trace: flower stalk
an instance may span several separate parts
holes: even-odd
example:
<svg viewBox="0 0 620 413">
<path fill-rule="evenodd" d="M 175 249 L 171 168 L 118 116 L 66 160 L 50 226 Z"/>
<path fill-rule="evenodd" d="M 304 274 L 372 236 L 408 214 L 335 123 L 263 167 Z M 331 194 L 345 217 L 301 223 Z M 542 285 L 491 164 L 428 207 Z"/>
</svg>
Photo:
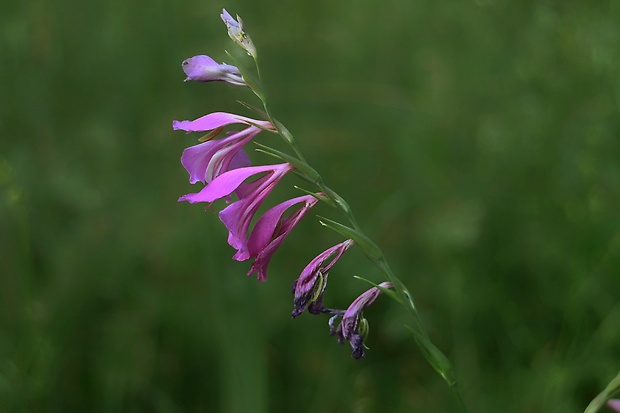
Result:
<svg viewBox="0 0 620 413">
<path fill-rule="evenodd" d="M 320 174 L 312 169 L 317 174 L 314 181 L 319 190 L 341 211 L 350 225 L 350 228 L 336 222 L 322 218 L 321 224 L 346 236 L 351 236 L 351 233 L 356 233 L 357 237 L 352 237 L 368 258 L 378 269 L 389 283 L 394 286 L 398 303 L 402 304 L 412 321 L 410 325 L 405 326 L 412 332 L 415 341 L 425 358 L 437 373 L 441 376 L 451 389 L 461 411 L 468 412 L 457 385 L 456 375 L 450 361 L 432 342 L 416 308 L 412 295 L 402 281 L 395 276 L 388 263 L 381 249 L 363 232 L 346 200 L 326 185 Z M 253 90 L 261 101 L 269 120 L 274 126 L 276 131 L 288 145 L 302 163 L 307 163 L 292 134 L 272 114 L 267 97 L 260 85 L 258 90 Z M 260 79 L 260 67 L 256 56 L 252 54 L 253 62 Z M 359 242 L 360 238 L 365 241 Z"/>
<path fill-rule="evenodd" d="M 384 292 L 404 307 L 409 319 L 407 327 L 412 333 L 415 342 L 428 362 L 450 387 L 462 412 L 468 412 L 459 392 L 453 368 L 447 357 L 433 344 L 416 308 L 412 295 L 402 281 L 395 276 L 379 246 L 364 233 L 347 201 L 327 185 L 319 173 L 309 165 L 292 134 L 273 114 L 263 87 L 257 51 L 240 18 L 235 19 L 224 9 L 221 17 L 226 25 L 230 38 L 254 60 L 254 71 L 249 71 L 234 55 L 226 52 L 234 65 L 219 64 L 209 57 L 201 55 L 185 60 L 183 67 L 188 79 L 201 82 L 222 81 L 235 85 L 246 86 L 261 100 L 262 110 L 245 103 L 241 104 L 267 119 L 262 121 L 219 112 L 191 121 L 173 122 L 173 128 L 187 131 L 211 131 L 199 145 L 186 149 L 181 163 L 189 171 L 191 184 L 199 182 L 206 185 L 201 191 L 182 196 L 179 201 L 198 202 L 212 202 L 217 199 L 225 199 L 231 204 L 220 212 L 220 218 L 229 231 L 229 244 L 238 251 L 232 258 L 239 261 L 255 258 L 248 275 L 256 272 L 258 280 L 265 281 L 269 260 L 292 229 L 316 203 L 323 202 L 339 210 L 344 217 L 346 224 L 319 216 L 321 224 L 345 237 L 345 241 L 326 250 L 308 264 L 293 285 L 294 301 L 293 317 L 297 317 L 306 311 L 311 314 L 330 314 L 330 332 L 337 336 L 339 342 L 349 341 L 354 359 L 364 357 L 364 340 L 368 333 L 368 323 L 362 312 Z M 358 246 L 386 280 L 361 294 L 345 311 L 324 307 L 323 300 L 329 271 L 348 248 L 354 244 Z M 315 192 L 302 189 L 305 195 L 279 204 L 265 213 L 250 230 L 252 219 L 273 188 L 285 174 L 291 171 L 316 187 Z M 260 150 L 284 162 L 277 165 L 251 166 L 242 148 L 262 131 L 276 132 L 286 143 L 294 155 L 277 150 L 256 142 Z M 223 139 L 214 140 L 224 126 L 241 123 L 247 127 L 242 131 L 230 133 Z M 293 206 L 299 209 L 285 217 L 285 212 Z M 254 175 L 261 176 L 250 183 L 244 182 Z M 231 203 L 233 195 L 239 199 Z M 335 323 L 338 318 L 342 319 L 339 325 Z"/>
<path fill-rule="evenodd" d="M 585 410 L 584 413 L 595 413 L 599 411 L 605 405 L 614 411 L 620 412 L 620 400 L 612 399 L 612 397 L 617 396 L 620 392 L 620 371 L 608 384 L 603 391 L 600 392 L 590 403 Z"/>
</svg>

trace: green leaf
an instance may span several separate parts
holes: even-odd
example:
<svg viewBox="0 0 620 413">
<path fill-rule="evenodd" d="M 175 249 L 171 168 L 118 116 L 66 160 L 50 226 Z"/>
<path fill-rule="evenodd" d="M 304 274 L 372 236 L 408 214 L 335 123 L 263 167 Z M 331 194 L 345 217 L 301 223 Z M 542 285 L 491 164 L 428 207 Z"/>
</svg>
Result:
<svg viewBox="0 0 620 413">
<path fill-rule="evenodd" d="M 402 300 L 400 298 L 396 293 L 394 290 L 387 288 L 382 287 L 375 283 L 365 278 L 355 275 L 354 274 L 353 278 L 360 280 L 369 284 L 374 287 L 378 288 L 384 293 L 397 302 L 401 304 L 403 304 Z"/>
<path fill-rule="evenodd" d="M 620 390 L 620 371 L 608 384 L 603 391 L 600 392 L 590 403 L 585 410 L 584 413 L 595 413 L 599 411 L 605 404 L 608 400 L 614 397 Z"/>
<path fill-rule="evenodd" d="M 299 159 L 285 153 L 254 141 L 254 143 L 261 148 L 260 151 L 267 154 L 275 157 L 285 161 L 289 163 L 295 167 L 299 172 L 308 177 L 311 182 L 316 182 L 319 176 L 317 172 L 307 164 Z"/>
<path fill-rule="evenodd" d="M 262 119 L 269 120 L 270 118 L 268 114 L 266 112 L 259 108 L 246 102 L 237 100 L 237 102 L 248 109 L 260 116 Z"/>
<path fill-rule="evenodd" d="M 274 125 L 278 131 L 288 142 L 292 144 L 294 141 L 294 139 L 292 135 L 288 129 L 280 122 L 274 119 L 275 125 Z"/>
<path fill-rule="evenodd" d="M 353 239 L 364 252 L 374 259 L 378 260 L 383 256 L 382 252 L 378 246 L 365 235 L 357 230 L 354 229 L 332 220 L 323 217 L 319 217 L 321 225 L 325 226 L 335 231 L 348 238 Z"/>
<path fill-rule="evenodd" d="M 333 206 L 331 199 L 327 197 L 320 193 L 316 193 L 311 191 L 309 191 L 294 184 L 294 188 L 308 195 L 311 195 L 319 200 L 328 204 L 331 206 Z"/>
<path fill-rule="evenodd" d="M 239 70 L 244 80 L 248 86 L 255 94 L 261 101 L 265 102 L 265 97 L 264 92 L 260 83 L 256 77 L 252 74 L 242 65 L 240 61 L 229 52 L 225 50 L 225 52 L 230 58 L 232 62 Z"/>
<path fill-rule="evenodd" d="M 432 367 L 442 376 L 449 386 L 453 386 L 456 384 L 456 380 L 452 365 L 448 359 L 430 340 L 426 335 L 406 325 L 405 327 L 413 333 L 415 340 L 422 352 L 422 353 Z"/>
</svg>

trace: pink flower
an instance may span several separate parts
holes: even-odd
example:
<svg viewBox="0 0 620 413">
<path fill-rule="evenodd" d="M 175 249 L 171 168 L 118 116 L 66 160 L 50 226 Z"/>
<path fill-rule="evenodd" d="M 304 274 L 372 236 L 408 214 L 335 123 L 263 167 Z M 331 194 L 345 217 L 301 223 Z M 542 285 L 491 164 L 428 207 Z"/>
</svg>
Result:
<svg viewBox="0 0 620 413">
<path fill-rule="evenodd" d="M 231 124 L 243 123 L 248 125 L 257 124 L 269 129 L 274 129 L 270 122 L 257 120 L 238 115 L 222 112 L 214 112 L 196 119 L 192 121 L 188 120 L 181 121 L 175 120 L 173 122 L 173 130 L 183 130 L 187 132 L 202 132 L 207 131 Z"/>
<path fill-rule="evenodd" d="M 219 213 L 220 220 L 224 223 L 229 232 L 228 243 L 238 251 L 232 258 L 239 261 L 250 259 L 247 243 L 247 235 L 250 224 L 255 214 L 267 196 L 284 175 L 294 168 L 291 164 L 286 163 L 273 165 L 248 167 L 230 170 L 219 175 L 199 192 L 185 195 L 179 198 L 179 201 L 187 201 L 191 203 L 204 202 L 210 202 L 230 196 L 235 191 L 239 198 Z M 263 173 L 267 174 L 249 183 L 243 183 L 246 179 L 254 175 Z"/>
<path fill-rule="evenodd" d="M 221 174 L 229 170 L 251 165 L 249 158 L 242 148 L 261 131 L 257 128 L 252 126 L 244 130 L 234 133 L 222 139 L 207 141 L 185 149 L 182 154 L 181 161 L 182 165 L 188 172 L 190 176 L 190 183 L 194 184 L 197 182 L 208 183 Z"/>
<path fill-rule="evenodd" d="M 229 170 L 251 165 L 250 160 L 242 149 L 251 140 L 262 130 L 256 126 L 252 126 L 253 123 L 268 128 L 273 128 L 270 122 L 256 120 L 232 114 L 221 112 L 215 112 L 192 121 L 173 121 L 174 130 L 197 131 L 208 131 L 234 123 L 243 123 L 250 126 L 243 130 L 231 133 L 223 139 L 207 141 L 185 149 L 181 158 L 181 162 L 190 175 L 190 183 L 194 184 L 195 182 L 209 183 L 219 175 Z"/>
<path fill-rule="evenodd" d="M 251 268 L 248 273 L 248 276 L 256 272 L 258 281 L 265 281 L 267 274 L 267 268 L 271 258 L 275 252 L 280 246 L 291 231 L 303 217 L 319 200 L 311 195 L 305 195 L 284 202 L 272 208 L 264 213 L 256 223 L 248 240 L 247 244 L 249 256 L 255 258 Z M 285 213 L 291 206 L 302 203 L 302 207 L 295 211 L 285 218 L 282 218 Z"/>
<path fill-rule="evenodd" d="M 358 359 L 364 356 L 364 349 L 363 340 L 367 332 L 367 322 L 362 315 L 363 310 L 370 306 L 382 292 L 378 287 L 373 287 L 362 294 L 349 306 L 342 317 L 341 323 L 335 329 L 333 326 L 334 322 L 338 315 L 334 316 L 330 321 L 331 335 L 338 334 L 338 340 L 341 344 L 345 338 L 350 344 L 352 348 L 352 357 Z M 378 285 L 383 288 L 393 288 L 392 282 L 384 282 Z"/>
<path fill-rule="evenodd" d="M 189 81 L 191 80 L 201 82 L 222 81 L 233 85 L 242 86 L 247 86 L 238 68 L 234 66 L 225 64 L 219 64 L 209 56 L 203 55 L 199 55 L 187 59 L 182 62 L 182 67 L 187 77 L 184 81 Z"/>
<path fill-rule="evenodd" d="M 292 287 L 295 295 L 294 302 L 294 309 L 292 313 L 293 318 L 298 316 L 308 307 L 309 312 L 313 314 L 317 314 L 323 311 L 322 300 L 322 296 L 327 284 L 328 273 L 331 268 L 338 260 L 342 255 L 354 242 L 349 239 L 328 249 L 317 256 L 306 266 L 299 277 L 294 283 Z M 324 265 L 325 261 L 329 260 L 333 256 L 334 256 L 328 264 Z"/>
</svg>

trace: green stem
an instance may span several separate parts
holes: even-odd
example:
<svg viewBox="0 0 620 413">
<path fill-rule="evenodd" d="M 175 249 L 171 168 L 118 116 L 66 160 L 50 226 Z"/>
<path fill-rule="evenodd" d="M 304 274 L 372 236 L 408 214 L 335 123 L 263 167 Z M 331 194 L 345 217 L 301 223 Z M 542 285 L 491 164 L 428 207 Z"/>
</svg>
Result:
<svg viewBox="0 0 620 413">
<path fill-rule="evenodd" d="M 603 391 L 596 396 L 590 403 L 585 410 L 584 413 L 595 413 L 599 411 L 607 401 L 613 397 L 613 395 L 620 391 L 620 371 L 610 382 Z"/>
<path fill-rule="evenodd" d="M 456 383 L 454 383 L 454 384 L 450 386 L 453 395 L 456 400 L 458 405 L 461 412 L 467 413 L 468 411 L 466 406 L 463 400 L 460 392 Z"/>
<path fill-rule="evenodd" d="M 260 66 L 258 62 L 258 57 L 257 55 L 253 55 L 253 58 L 257 72 L 257 75 L 258 79 L 262 87 L 262 78 L 260 68 Z"/>
<path fill-rule="evenodd" d="M 467 409 L 460 393 L 451 364 L 445 355 L 433 345 L 426 329 L 423 324 L 415 305 L 411 294 L 401 280 L 395 276 L 385 258 L 384 253 L 380 252 L 379 257 L 374 257 L 364 251 L 368 257 L 388 281 L 394 285 L 398 300 L 405 308 L 413 323 L 413 327 L 409 327 L 413 334 L 416 342 L 426 359 L 447 383 L 456 399 L 461 412 L 467 413 Z M 326 185 L 320 176 L 314 182 L 320 191 L 324 193 L 343 214 L 353 229 L 364 236 L 366 236 L 357 222 L 351 209 L 346 201 L 341 196 Z M 271 113 L 266 95 L 262 93 L 256 93 L 260 98 L 265 112 L 278 133 L 289 145 L 300 161 L 307 163 L 294 138 Z M 254 58 L 259 80 L 262 83 L 258 61 Z"/>
</svg>

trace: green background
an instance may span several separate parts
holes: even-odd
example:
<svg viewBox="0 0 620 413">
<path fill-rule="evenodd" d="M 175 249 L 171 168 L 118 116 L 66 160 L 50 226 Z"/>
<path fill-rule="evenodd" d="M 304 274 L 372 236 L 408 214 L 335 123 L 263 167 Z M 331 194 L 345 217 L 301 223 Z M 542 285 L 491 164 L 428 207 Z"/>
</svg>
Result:
<svg viewBox="0 0 620 413">
<path fill-rule="evenodd" d="M 249 262 L 236 263 L 214 209 L 176 202 L 177 197 L 194 190 L 178 160 L 182 151 L 199 137 L 171 131 L 172 119 L 191 119 L 218 110 L 251 115 L 234 100 L 257 103 L 248 90 L 223 84 L 182 83 L 181 60 L 202 53 L 226 61 L 224 49 L 234 49 L 218 16 L 222 7 L 242 16 L 261 56 L 265 85 L 277 117 L 292 131 L 309 161 L 352 206 L 363 228 L 383 248 L 395 272 L 410 287 L 432 339 L 454 361 L 464 398 L 471 412 L 579 412 L 620 368 L 620 1 L 421 0 L 417 1 L 128 1 L 26 0 L 0 3 L 0 412 L 447 412 L 456 409 L 447 387 L 425 362 L 403 324 L 407 321 L 400 306 L 383 296 L 365 313 L 371 325 L 367 357 L 357 362 L 328 334 L 327 317 L 302 316 L 292 321 L 290 285 L 310 259 L 342 238 L 318 225 L 315 214 L 340 218 L 321 204 L 297 227 L 274 258 L 266 284 L 245 276 Z M 367 287 L 353 275 L 382 281 L 357 249 L 350 250 L 332 270 L 325 300 L 330 306 L 344 308 Z M 301 194 L 291 186 L 302 182 L 288 176 L 267 201 L 271 204 Z M 260 142 L 278 146 L 273 136 L 259 136 Z M 273 160 L 253 153 L 256 164 Z"/>
</svg>

